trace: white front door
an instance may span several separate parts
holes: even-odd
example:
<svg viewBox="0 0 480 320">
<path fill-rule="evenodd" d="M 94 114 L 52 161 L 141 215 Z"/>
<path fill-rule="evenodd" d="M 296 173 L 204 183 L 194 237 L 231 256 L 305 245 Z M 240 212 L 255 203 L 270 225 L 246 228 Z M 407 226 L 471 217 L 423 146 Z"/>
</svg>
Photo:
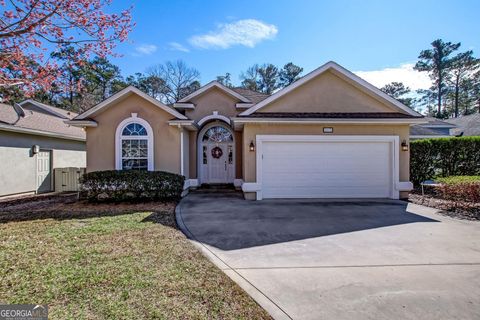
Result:
<svg viewBox="0 0 480 320">
<path fill-rule="evenodd" d="M 233 183 L 234 177 L 234 145 L 233 136 L 230 130 L 226 127 L 217 125 L 209 128 L 202 136 L 200 142 L 200 171 L 201 183 L 213 184 L 220 183 Z"/>
</svg>

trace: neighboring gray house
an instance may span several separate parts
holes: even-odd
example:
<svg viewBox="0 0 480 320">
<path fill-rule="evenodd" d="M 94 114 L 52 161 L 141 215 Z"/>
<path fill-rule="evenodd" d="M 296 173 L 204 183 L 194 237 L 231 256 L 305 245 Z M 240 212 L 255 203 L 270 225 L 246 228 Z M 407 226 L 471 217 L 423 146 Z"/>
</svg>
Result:
<svg viewBox="0 0 480 320">
<path fill-rule="evenodd" d="M 414 125 L 410 127 L 410 140 L 433 138 L 449 137 L 454 135 L 452 130 L 453 130 L 457 127 L 456 125 L 436 118 L 431 117 L 427 117 L 423 119 L 429 122 L 426 123 Z"/>
<path fill-rule="evenodd" d="M 457 127 L 451 131 L 454 135 L 472 136 L 480 136 L 480 113 L 470 114 L 472 115 L 463 116 L 446 120 L 448 122 Z"/>
<path fill-rule="evenodd" d="M 0 197 L 17 194 L 29 194 L 53 191 L 54 180 L 53 175 L 53 168 L 78 167 L 86 167 L 86 159 L 85 132 L 80 128 L 67 125 L 63 122 L 72 118 L 77 114 L 31 100 L 20 103 L 20 107 L 15 108 L 10 105 L 0 103 Z"/>
</svg>

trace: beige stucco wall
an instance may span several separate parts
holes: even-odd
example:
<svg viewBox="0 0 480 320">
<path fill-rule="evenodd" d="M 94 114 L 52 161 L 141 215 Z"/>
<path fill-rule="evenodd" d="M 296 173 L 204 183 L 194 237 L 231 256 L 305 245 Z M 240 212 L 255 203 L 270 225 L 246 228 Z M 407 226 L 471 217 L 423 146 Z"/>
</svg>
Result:
<svg viewBox="0 0 480 320">
<path fill-rule="evenodd" d="M 235 105 L 239 100 L 227 94 L 223 91 L 215 87 L 214 87 L 209 90 L 198 96 L 193 98 L 190 102 L 195 105 L 195 110 L 187 109 L 185 115 L 190 119 L 197 121 L 205 117 L 205 116 L 212 115 L 213 111 L 218 111 L 218 115 L 223 115 L 227 117 L 232 117 L 238 114 Z"/>
<path fill-rule="evenodd" d="M 302 85 L 275 101 L 258 110 L 259 113 L 264 112 L 393 112 L 392 108 L 377 100 L 356 88 L 351 84 L 329 71 L 328 71 Z"/>
<path fill-rule="evenodd" d="M 409 141 L 409 125 L 351 125 L 313 124 L 245 124 L 243 134 L 243 176 L 245 182 L 256 182 L 256 152 L 249 151 L 249 145 L 251 141 L 256 141 L 256 135 L 353 135 L 390 135 L 399 136 L 400 142 L 404 140 Z M 409 181 L 409 152 L 399 151 L 399 177 L 400 181 Z M 334 134 L 323 134 L 323 127 L 333 127 Z M 402 193 L 400 197 L 405 197 L 408 193 Z M 245 197 L 250 198 L 254 195 L 250 194 Z"/>
<path fill-rule="evenodd" d="M 154 133 L 154 170 L 159 170 L 180 173 L 180 132 L 178 128 L 169 125 L 167 121 L 173 118 L 173 116 L 144 99 L 134 94 L 133 94 L 110 107 L 93 118 L 98 123 L 98 127 L 91 127 L 87 128 L 87 171 L 110 170 L 115 169 L 115 134 L 118 124 L 125 119 L 131 117 L 131 113 L 137 113 L 139 118 L 146 120 L 150 125 Z"/>
<path fill-rule="evenodd" d="M 36 192 L 37 156 L 32 154 L 31 149 L 33 145 L 39 145 L 42 150 L 52 150 L 52 175 L 51 177 L 53 189 L 53 169 L 57 168 L 74 167 L 80 167 L 84 168 L 86 165 L 86 159 L 85 142 L 72 140 L 61 139 L 15 132 L 0 131 L 0 197 L 15 194 Z"/>
<path fill-rule="evenodd" d="M 187 109 L 185 114 L 188 118 L 196 121 L 196 122 L 207 116 L 212 115 L 214 111 L 228 118 L 235 116 L 239 113 L 235 105 L 240 100 L 227 94 L 223 91 L 215 87 L 192 99 L 189 101 L 195 105 L 195 109 L 193 110 Z M 198 132 L 191 132 L 189 137 L 190 142 L 189 157 L 189 166 L 190 178 L 194 179 L 197 178 L 197 156 Z M 234 137 L 236 145 L 235 152 L 235 179 L 242 179 L 242 132 L 234 132 Z M 206 125 L 211 122 L 206 122 L 199 131 Z M 220 120 L 212 120 L 216 122 Z"/>
</svg>

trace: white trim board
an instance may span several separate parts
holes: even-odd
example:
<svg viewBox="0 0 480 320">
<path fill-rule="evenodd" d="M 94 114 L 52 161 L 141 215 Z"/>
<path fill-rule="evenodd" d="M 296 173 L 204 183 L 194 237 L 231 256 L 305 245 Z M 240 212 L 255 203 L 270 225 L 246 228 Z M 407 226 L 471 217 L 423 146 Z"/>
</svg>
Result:
<svg viewBox="0 0 480 320">
<path fill-rule="evenodd" d="M 381 91 L 381 90 L 359 77 L 333 61 L 330 61 L 318 68 L 286 87 L 278 91 L 269 97 L 243 112 L 240 115 L 244 116 L 249 115 L 292 91 L 298 87 L 315 78 L 321 74 L 329 70 L 333 70 L 345 80 L 350 82 L 360 89 L 373 96 L 389 103 L 395 107 L 399 111 L 415 116 L 421 116 L 421 115 L 405 105 Z"/>
<path fill-rule="evenodd" d="M 189 95 L 179 100 L 177 103 L 187 103 L 193 98 L 200 95 L 211 88 L 215 87 L 221 90 L 243 102 L 247 103 L 251 103 L 251 101 L 250 100 L 229 88 L 223 85 L 217 81 L 211 81 L 211 82 L 205 85 L 199 89 L 195 91 Z"/>
<path fill-rule="evenodd" d="M 262 187 L 262 183 L 263 143 L 266 142 L 387 142 L 391 144 L 391 157 L 392 161 L 391 168 L 392 172 L 391 179 L 390 198 L 395 199 L 399 199 L 400 195 L 399 194 L 400 191 L 398 187 L 403 185 L 399 180 L 399 157 L 400 151 L 399 136 L 336 136 L 314 135 L 256 135 L 256 182 L 242 185 L 242 189 L 256 192 L 256 196 L 257 200 L 263 200 Z"/>
<path fill-rule="evenodd" d="M 362 119 L 354 118 L 287 118 L 241 118 L 237 117 L 232 119 L 232 121 L 237 124 L 248 123 L 290 123 L 297 124 L 302 123 L 306 124 L 310 123 L 315 124 L 327 123 L 331 123 L 362 124 L 370 124 L 374 123 L 379 124 L 421 124 L 426 122 L 423 118 L 387 118 L 379 119 L 371 118 L 367 119 L 361 118 Z"/>
<path fill-rule="evenodd" d="M 82 120 L 94 115 L 104 108 L 108 106 L 127 95 L 132 94 L 136 94 L 163 110 L 175 117 L 184 120 L 188 120 L 188 118 L 180 113 L 174 109 L 169 107 L 138 89 L 132 86 L 129 86 L 98 104 L 92 108 L 77 116 L 72 120 Z"/>
<path fill-rule="evenodd" d="M 224 115 L 218 114 L 218 111 L 213 111 L 213 114 L 204 117 L 197 122 L 197 125 L 200 127 L 207 122 L 211 120 L 221 120 L 230 125 L 231 123 L 230 119 Z"/>
</svg>

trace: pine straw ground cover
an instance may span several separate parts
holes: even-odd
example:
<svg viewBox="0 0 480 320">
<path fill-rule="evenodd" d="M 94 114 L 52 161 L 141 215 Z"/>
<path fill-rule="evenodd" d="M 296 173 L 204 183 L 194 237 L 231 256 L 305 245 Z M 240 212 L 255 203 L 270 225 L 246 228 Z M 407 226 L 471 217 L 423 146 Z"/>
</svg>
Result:
<svg viewBox="0 0 480 320">
<path fill-rule="evenodd" d="M 112 205 L 105 204 L 97 205 L 71 201 L 66 198 L 47 198 L 32 202 L 24 201 L 16 204 L 0 203 L 0 303 L 45 303 L 49 305 L 49 319 L 266 319 L 271 317 L 224 274 L 199 253 L 176 227 L 173 214 L 174 204 L 168 203 L 124 204 Z"/>
</svg>

